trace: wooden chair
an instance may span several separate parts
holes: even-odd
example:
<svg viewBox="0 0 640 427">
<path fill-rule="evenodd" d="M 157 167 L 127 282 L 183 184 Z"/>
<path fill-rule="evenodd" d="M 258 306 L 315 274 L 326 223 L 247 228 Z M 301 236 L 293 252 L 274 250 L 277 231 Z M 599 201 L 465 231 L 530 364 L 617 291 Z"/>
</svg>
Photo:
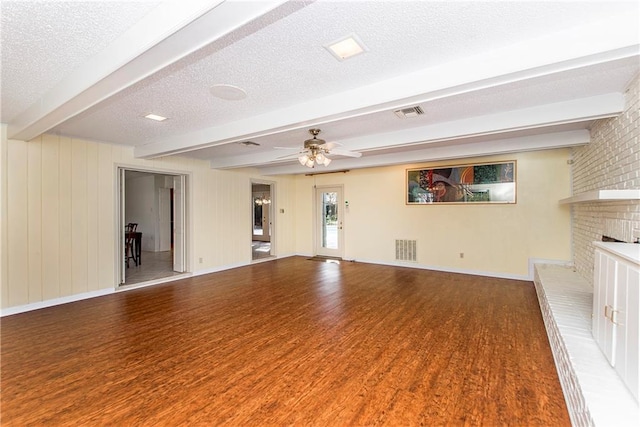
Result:
<svg viewBox="0 0 640 427">
<path fill-rule="evenodd" d="M 138 265 L 138 261 L 136 256 L 135 245 L 135 233 L 137 229 L 137 223 L 128 223 L 125 227 L 125 261 L 127 269 L 129 266 L 129 259 L 133 260 L 136 266 Z"/>
</svg>

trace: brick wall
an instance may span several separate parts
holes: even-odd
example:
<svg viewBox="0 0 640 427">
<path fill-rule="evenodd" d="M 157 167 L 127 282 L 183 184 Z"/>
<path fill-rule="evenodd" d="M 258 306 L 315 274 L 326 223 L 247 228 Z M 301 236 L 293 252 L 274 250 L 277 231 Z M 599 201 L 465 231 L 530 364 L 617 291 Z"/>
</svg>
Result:
<svg viewBox="0 0 640 427">
<path fill-rule="evenodd" d="M 572 155 L 574 161 L 572 173 L 574 195 L 597 189 L 640 189 L 640 76 L 636 76 L 629 85 L 625 95 L 625 111 L 618 117 L 596 121 L 592 126 L 590 144 L 574 149 Z M 628 201 L 581 203 L 572 205 L 574 262 L 577 271 L 592 285 L 593 279 L 593 258 L 594 250 L 593 241 L 598 241 L 605 235 L 627 242 L 633 242 L 633 228 L 640 229 L 640 201 Z"/>
</svg>

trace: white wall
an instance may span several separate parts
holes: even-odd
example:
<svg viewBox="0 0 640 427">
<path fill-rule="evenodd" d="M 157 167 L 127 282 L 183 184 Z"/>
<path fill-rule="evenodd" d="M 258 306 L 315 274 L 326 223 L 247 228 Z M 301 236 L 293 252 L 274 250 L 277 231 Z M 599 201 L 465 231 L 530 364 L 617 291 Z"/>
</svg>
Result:
<svg viewBox="0 0 640 427">
<path fill-rule="evenodd" d="M 345 258 L 362 261 L 398 264 L 395 260 L 395 239 L 417 239 L 419 261 L 411 266 L 512 277 L 526 277 L 529 273 L 529 260 L 535 258 L 567 262 L 571 261 L 570 214 L 568 207 L 557 204 L 559 200 L 569 195 L 569 149 L 561 149 L 454 161 L 354 170 L 349 172 L 311 176 L 297 176 L 296 181 L 296 252 L 312 255 L 314 251 L 312 233 L 313 185 L 344 185 L 344 198 L 349 201 L 349 212 L 345 213 L 344 226 Z M 517 205 L 406 205 L 406 168 L 454 165 L 502 160 L 517 160 Z M 458 257 L 462 251 L 464 258 Z"/>
<path fill-rule="evenodd" d="M 574 161 L 572 168 L 573 194 L 577 195 L 588 191 L 600 189 L 640 189 L 640 77 L 636 76 L 626 91 L 625 111 L 617 117 L 595 121 L 591 129 L 591 141 L 588 145 L 574 149 L 572 153 Z M 634 242 L 633 229 L 640 229 L 640 201 L 635 200 L 627 201 L 581 203 L 573 205 L 573 231 L 575 263 L 578 272 L 591 284 L 593 283 L 594 248 L 593 241 L 601 241 L 603 234 L 630 243 Z"/>
<path fill-rule="evenodd" d="M 125 223 L 138 223 L 137 231 L 143 233 L 142 246 L 142 250 L 147 251 L 156 251 L 157 198 L 156 181 L 154 175 L 148 173 L 147 175 L 137 176 L 131 178 L 127 177 L 125 187 Z"/>
</svg>

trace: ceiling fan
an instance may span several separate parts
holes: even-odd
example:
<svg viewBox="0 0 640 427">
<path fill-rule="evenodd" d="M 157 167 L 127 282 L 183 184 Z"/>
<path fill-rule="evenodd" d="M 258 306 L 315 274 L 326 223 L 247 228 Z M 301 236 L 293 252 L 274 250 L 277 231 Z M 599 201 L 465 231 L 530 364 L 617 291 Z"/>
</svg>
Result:
<svg viewBox="0 0 640 427">
<path fill-rule="evenodd" d="M 333 154 L 350 157 L 361 157 L 362 153 L 347 150 L 338 148 L 340 144 L 333 142 L 328 143 L 324 140 L 317 137 L 321 130 L 316 128 L 313 128 L 308 131 L 314 137 L 304 141 L 304 149 L 295 154 L 281 157 L 279 159 L 293 158 L 297 158 L 302 165 L 312 168 L 314 168 L 316 164 L 321 165 L 328 166 L 331 160 L 328 156 Z M 275 147 L 278 148 L 288 148 L 282 147 Z"/>
</svg>

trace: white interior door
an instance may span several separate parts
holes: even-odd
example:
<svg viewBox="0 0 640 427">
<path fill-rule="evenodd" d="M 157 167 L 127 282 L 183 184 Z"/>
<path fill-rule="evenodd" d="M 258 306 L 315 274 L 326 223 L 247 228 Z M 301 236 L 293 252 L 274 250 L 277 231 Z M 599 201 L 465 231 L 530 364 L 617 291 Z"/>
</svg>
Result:
<svg viewBox="0 0 640 427">
<path fill-rule="evenodd" d="M 158 201 L 158 228 L 157 233 L 158 237 L 157 242 L 157 251 L 167 251 L 171 250 L 171 189 L 167 188 L 159 188 Z"/>
<path fill-rule="evenodd" d="M 173 229 L 174 237 L 173 266 L 173 270 L 177 272 L 184 272 L 186 263 L 185 222 L 185 178 L 184 174 L 179 176 L 174 176 L 173 182 L 174 194 L 174 225 Z"/>
<path fill-rule="evenodd" d="M 119 196 L 118 203 L 119 213 L 117 222 L 118 230 L 118 243 L 117 256 L 119 268 L 119 280 L 118 284 L 121 285 L 125 284 L 126 277 L 125 276 L 126 267 L 125 256 L 125 199 L 126 201 L 125 192 L 125 180 L 126 170 L 121 168 L 117 170 L 119 174 L 118 179 Z"/>
<path fill-rule="evenodd" d="M 316 187 L 316 254 L 322 256 L 336 257 L 341 258 L 343 255 L 343 195 L 342 187 L 337 186 L 335 187 Z"/>
</svg>

